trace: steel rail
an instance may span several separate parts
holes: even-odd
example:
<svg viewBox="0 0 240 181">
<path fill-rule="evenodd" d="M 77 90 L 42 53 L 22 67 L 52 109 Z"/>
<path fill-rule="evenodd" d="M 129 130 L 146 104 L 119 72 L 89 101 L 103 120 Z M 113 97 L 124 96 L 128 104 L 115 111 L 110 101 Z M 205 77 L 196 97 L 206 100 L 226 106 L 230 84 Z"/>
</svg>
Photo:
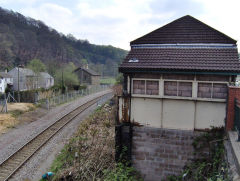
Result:
<svg viewBox="0 0 240 181">
<path fill-rule="evenodd" d="M 42 147 L 55 135 L 64 127 L 80 114 L 85 110 L 96 103 L 103 97 L 112 93 L 107 93 L 102 95 L 91 100 L 86 102 L 78 107 L 74 109 L 57 120 L 44 129 L 39 133 L 31 139 L 28 141 L 16 151 L 4 160 L 0 165 L 0 180 L 2 181 L 6 181 L 13 176 L 16 172 L 18 170 Z"/>
</svg>

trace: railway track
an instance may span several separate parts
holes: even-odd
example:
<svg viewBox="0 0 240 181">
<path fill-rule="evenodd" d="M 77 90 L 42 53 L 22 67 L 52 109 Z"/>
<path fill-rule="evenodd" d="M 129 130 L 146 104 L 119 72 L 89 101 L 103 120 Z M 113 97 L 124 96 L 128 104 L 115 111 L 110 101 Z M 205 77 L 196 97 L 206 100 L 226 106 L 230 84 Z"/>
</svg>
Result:
<svg viewBox="0 0 240 181">
<path fill-rule="evenodd" d="M 6 160 L 1 163 L 0 168 L 0 181 L 6 181 L 11 178 L 18 169 L 22 166 L 42 147 L 56 134 L 66 125 L 70 122 L 81 113 L 89 107 L 93 105 L 99 101 L 104 96 L 108 95 L 110 93 L 106 93 L 83 104 L 69 113 L 65 115 L 49 126 L 42 131 L 40 133 L 25 144 L 14 153 L 7 158 Z"/>
</svg>

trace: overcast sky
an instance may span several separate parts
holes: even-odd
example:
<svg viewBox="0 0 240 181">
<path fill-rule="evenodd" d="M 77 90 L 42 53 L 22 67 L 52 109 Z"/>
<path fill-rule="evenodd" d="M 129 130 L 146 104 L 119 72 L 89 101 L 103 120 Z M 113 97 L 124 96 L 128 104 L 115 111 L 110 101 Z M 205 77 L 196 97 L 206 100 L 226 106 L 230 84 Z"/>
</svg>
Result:
<svg viewBox="0 0 240 181">
<path fill-rule="evenodd" d="M 236 40 L 240 40 L 240 15 L 239 11 L 240 7 L 240 0 L 63 0 L 0 0 L 0 6 L 7 9 L 12 10 L 41 21 L 60 32 L 67 34 L 72 33 L 77 39 L 86 39 L 95 44 L 107 45 L 111 45 L 128 50 L 129 48 L 129 42 L 157 28 L 178 18 L 188 14 L 223 32 Z"/>
</svg>

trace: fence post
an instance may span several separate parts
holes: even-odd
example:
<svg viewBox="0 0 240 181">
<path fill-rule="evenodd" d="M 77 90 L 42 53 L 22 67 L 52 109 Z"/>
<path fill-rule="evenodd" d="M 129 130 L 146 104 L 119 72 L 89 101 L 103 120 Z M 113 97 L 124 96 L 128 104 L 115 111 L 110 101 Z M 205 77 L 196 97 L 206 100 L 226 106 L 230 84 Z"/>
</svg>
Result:
<svg viewBox="0 0 240 181">
<path fill-rule="evenodd" d="M 49 110 L 49 101 L 47 97 L 46 102 L 47 110 Z"/>
<path fill-rule="evenodd" d="M 4 94 L 5 102 L 5 113 L 9 112 L 8 111 L 7 103 L 7 99 L 6 94 Z"/>
</svg>

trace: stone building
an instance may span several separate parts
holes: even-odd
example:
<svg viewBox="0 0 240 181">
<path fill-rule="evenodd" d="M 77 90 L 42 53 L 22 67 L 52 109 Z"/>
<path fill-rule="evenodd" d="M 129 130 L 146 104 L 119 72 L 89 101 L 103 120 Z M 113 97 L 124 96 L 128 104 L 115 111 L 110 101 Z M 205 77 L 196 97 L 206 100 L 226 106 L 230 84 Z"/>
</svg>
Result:
<svg viewBox="0 0 240 181">
<path fill-rule="evenodd" d="M 141 125 L 142 127 L 134 126 L 132 142 L 133 146 L 132 151 L 132 161 L 134 166 L 145 176 L 145 180 L 160 180 L 171 174 L 179 174 L 187 161 L 194 156 L 191 141 L 194 136 L 196 130 L 204 130 L 209 129 L 213 126 L 218 127 L 225 126 L 226 116 L 226 104 L 228 93 L 228 86 L 234 84 L 236 77 L 240 72 L 240 65 L 239 61 L 236 41 L 215 29 L 192 17 L 187 15 L 172 22 L 135 40 L 130 43 L 131 49 L 129 53 L 119 67 L 119 71 L 123 73 L 124 79 L 123 94 L 119 98 L 119 118 L 121 122 L 130 122 L 134 125 Z"/>
<path fill-rule="evenodd" d="M 88 65 L 86 68 L 82 67 L 77 68 L 74 72 L 76 73 L 79 79 L 80 83 L 80 84 L 87 85 L 99 85 L 100 83 L 100 74 L 99 74 L 92 70 L 88 68 Z"/>
</svg>

